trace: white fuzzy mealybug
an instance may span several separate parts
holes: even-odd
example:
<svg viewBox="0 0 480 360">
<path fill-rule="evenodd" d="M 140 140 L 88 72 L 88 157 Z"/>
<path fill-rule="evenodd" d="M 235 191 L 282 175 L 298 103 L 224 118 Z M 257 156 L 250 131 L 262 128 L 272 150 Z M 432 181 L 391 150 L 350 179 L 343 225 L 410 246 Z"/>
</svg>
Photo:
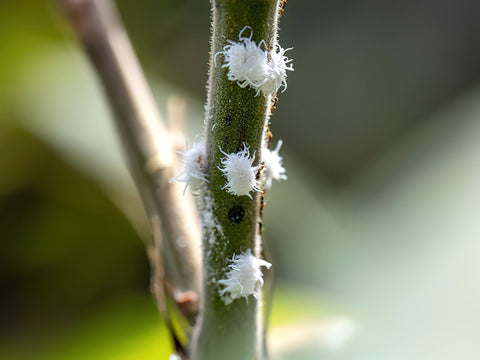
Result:
<svg viewBox="0 0 480 360">
<path fill-rule="evenodd" d="M 252 29 L 247 25 L 240 31 L 238 43 L 227 39 L 228 45 L 224 46 L 223 51 L 219 52 L 215 54 L 215 60 L 218 55 L 223 54 L 224 58 L 224 63 L 221 67 L 228 68 L 227 76 L 229 80 L 236 81 L 239 86 L 243 88 L 247 86 L 257 89 L 264 83 L 267 70 L 267 55 L 266 51 L 261 49 L 261 44 L 265 45 L 263 40 L 258 47 L 252 39 L 253 31 L 249 37 L 242 37 L 242 33 L 247 29 Z"/>
<path fill-rule="evenodd" d="M 285 167 L 284 169 L 283 164 L 283 158 L 279 155 L 279 151 L 282 145 L 282 140 L 279 140 L 275 149 L 273 150 L 263 149 L 262 154 L 262 159 L 264 163 L 265 184 L 267 188 L 271 188 L 273 179 L 278 181 L 287 179 Z"/>
<path fill-rule="evenodd" d="M 243 297 L 248 300 L 248 296 L 253 295 L 256 299 L 256 287 L 257 281 L 263 287 L 263 276 L 260 268 L 265 266 L 268 270 L 271 266 L 270 262 L 255 257 L 249 248 L 246 253 L 238 255 L 234 255 L 225 279 L 217 281 L 217 283 L 225 287 L 218 292 L 227 306 L 229 304 L 234 300 Z"/>
<path fill-rule="evenodd" d="M 215 54 L 214 61 L 215 65 L 217 56 L 221 54 L 224 56 L 224 63 L 222 67 L 228 68 L 227 76 L 229 80 L 236 81 L 239 86 L 243 88 L 249 86 L 257 91 L 257 95 L 261 92 L 266 96 L 275 94 L 283 84 L 285 90 L 287 86 L 286 79 L 286 70 L 293 70 L 292 64 L 288 65 L 291 61 L 284 54 L 286 50 L 278 46 L 270 52 L 266 50 L 266 44 L 264 40 L 260 41 L 258 45 L 252 39 L 253 31 L 248 38 L 241 36 L 246 29 L 252 29 L 247 25 L 240 31 L 238 43 L 227 39 L 228 45 L 224 46 L 222 51 Z"/>
<path fill-rule="evenodd" d="M 178 152 L 183 162 L 183 169 L 180 175 L 170 179 L 170 183 L 175 182 L 185 182 L 186 186 L 191 185 L 196 188 L 195 183 L 199 181 L 201 182 L 208 181 L 206 175 L 204 171 L 204 165 L 206 153 L 205 143 L 204 140 L 195 140 L 193 146 L 185 152 Z"/>
<path fill-rule="evenodd" d="M 270 94 L 274 94 L 283 86 L 284 88 L 282 92 L 287 89 L 287 70 L 292 71 L 294 70 L 292 64 L 290 64 L 292 60 L 283 54 L 292 48 L 284 49 L 277 44 L 277 48 L 272 50 L 269 54 L 268 67 L 266 78 L 262 84 L 259 89 L 266 95 Z"/>
<path fill-rule="evenodd" d="M 260 185 L 256 178 L 260 165 L 252 166 L 255 157 L 255 153 L 250 158 L 249 148 L 244 146 L 244 149 L 236 153 L 227 154 L 220 149 L 220 150 L 226 157 L 221 162 L 222 167 L 218 167 L 223 173 L 227 180 L 227 184 L 222 188 L 227 190 L 230 193 L 239 196 L 245 195 L 251 197 L 250 192 L 255 191 L 260 192 Z"/>
</svg>

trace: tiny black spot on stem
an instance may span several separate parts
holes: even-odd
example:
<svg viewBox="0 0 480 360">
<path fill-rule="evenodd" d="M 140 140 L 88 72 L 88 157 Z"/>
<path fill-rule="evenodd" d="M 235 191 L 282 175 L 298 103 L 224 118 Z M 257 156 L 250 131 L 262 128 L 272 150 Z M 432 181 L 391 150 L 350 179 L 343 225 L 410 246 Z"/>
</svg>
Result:
<svg viewBox="0 0 480 360">
<path fill-rule="evenodd" d="M 243 207 L 241 206 L 234 206 L 229 210 L 228 215 L 228 216 L 231 222 L 235 224 L 239 224 L 243 219 L 245 214 L 245 211 Z"/>
</svg>

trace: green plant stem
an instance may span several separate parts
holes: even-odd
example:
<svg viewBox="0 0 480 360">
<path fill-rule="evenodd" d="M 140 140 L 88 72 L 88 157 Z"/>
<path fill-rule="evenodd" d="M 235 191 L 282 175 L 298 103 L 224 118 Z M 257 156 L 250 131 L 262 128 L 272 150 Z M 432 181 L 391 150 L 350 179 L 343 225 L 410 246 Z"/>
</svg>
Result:
<svg viewBox="0 0 480 360">
<path fill-rule="evenodd" d="M 237 299 L 227 306 L 219 295 L 219 286 L 217 281 L 224 278 L 233 255 L 244 253 L 249 249 L 259 258 L 261 250 L 259 228 L 261 200 L 262 193 L 252 192 L 251 197 L 231 195 L 224 188 L 226 180 L 219 167 L 225 155 L 221 152 L 230 153 L 237 152 L 247 145 L 251 155 L 255 154 L 254 165 L 259 165 L 269 112 L 271 99 L 260 94 L 256 96 L 256 90 L 248 87 L 242 88 L 236 83 L 227 79 L 227 69 L 213 63 L 215 54 L 221 52 L 228 40 L 237 41 L 241 30 L 246 26 L 250 26 L 253 32 L 253 39 L 257 44 L 264 39 L 269 50 L 275 47 L 277 39 L 278 0 L 221 0 L 212 2 L 213 12 L 213 27 L 206 126 L 207 164 L 209 179 L 202 192 L 204 224 L 202 238 L 204 254 L 204 291 L 202 312 L 193 341 L 192 359 L 199 360 L 227 359 L 234 360 L 249 360 L 262 357 L 261 323 L 259 314 L 260 294 L 258 300 L 253 297 Z M 212 214 L 219 227 L 207 226 L 205 217 Z M 232 212 L 240 210 L 244 214 L 241 221 L 231 219 Z"/>
</svg>

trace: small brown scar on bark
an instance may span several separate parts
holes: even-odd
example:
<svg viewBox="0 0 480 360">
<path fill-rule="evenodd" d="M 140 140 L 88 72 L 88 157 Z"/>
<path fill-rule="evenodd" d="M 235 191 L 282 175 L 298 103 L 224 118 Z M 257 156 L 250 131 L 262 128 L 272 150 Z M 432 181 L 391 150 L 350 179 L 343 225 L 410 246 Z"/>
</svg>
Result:
<svg viewBox="0 0 480 360">
<path fill-rule="evenodd" d="M 187 315 L 195 314 L 198 310 L 199 304 L 199 298 L 198 294 L 194 291 L 188 291 L 184 292 L 174 292 L 174 300 L 182 314 Z"/>
<path fill-rule="evenodd" d="M 265 191 L 262 191 L 260 197 L 260 216 L 263 217 L 263 212 L 265 208 Z"/>
<path fill-rule="evenodd" d="M 259 211 L 258 230 L 258 234 L 261 236 L 263 233 L 263 221 L 262 223 L 264 208 L 265 210 L 265 190 L 262 190 L 260 194 L 260 202 Z"/>
<path fill-rule="evenodd" d="M 287 0 L 282 0 L 280 5 L 279 12 L 279 13 L 280 18 L 283 14 L 285 10 L 287 4 Z"/>
<path fill-rule="evenodd" d="M 275 112 L 277 103 L 278 103 L 278 97 L 277 95 L 271 99 L 270 112 L 271 116 Z"/>
<path fill-rule="evenodd" d="M 267 125 L 265 133 L 265 141 L 267 148 L 270 148 L 270 145 L 273 137 L 273 133 L 271 131 L 269 126 Z"/>
<path fill-rule="evenodd" d="M 265 166 L 263 162 L 260 165 L 259 169 L 256 174 L 256 180 L 259 181 L 263 170 L 264 170 Z M 264 190 L 261 192 L 264 193 Z"/>
</svg>

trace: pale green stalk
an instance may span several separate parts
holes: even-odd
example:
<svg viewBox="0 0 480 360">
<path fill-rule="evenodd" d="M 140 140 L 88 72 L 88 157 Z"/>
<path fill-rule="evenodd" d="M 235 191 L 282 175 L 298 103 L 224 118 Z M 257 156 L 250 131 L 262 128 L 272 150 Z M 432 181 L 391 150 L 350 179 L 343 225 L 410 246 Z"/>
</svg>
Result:
<svg viewBox="0 0 480 360">
<path fill-rule="evenodd" d="M 247 360 L 262 358 L 262 323 L 260 314 L 261 292 L 258 291 L 258 300 L 253 297 L 237 299 L 227 306 L 219 294 L 220 286 L 217 281 L 225 277 L 229 262 L 233 255 L 244 253 L 249 249 L 259 258 L 261 254 L 260 231 L 262 193 L 252 192 L 251 197 L 231 195 L 224 188 L 226 180 L 220 168 L 224 153 L 234 153 L 243 148 L 244 144 L 250 148 L 250 154 L 255 153 L 254 167 L 260 163 L 261 155 L 271 103 L 271 97 L 258 94 L 256 90 L 249 87 L 242 88 L 235 82 L 227 79 L 228 69 L 214 63 L 215 54 L 220 53 L 229 40 L 238 41 L 239 33 L 245 26 L 250 26 L 253 33 L 253 40 L 258 44 L 261 40 L 265 40 L 268 50 L 275 48 L 277 39 L 278 0 L 221 0 L 212 2 L 213 21 L 206 121 L 206 140 L 207 152 L 206 159 L 209 182 L 205 184 L 201 194 L 201 203 L 203 222 L 204 287 L 202 303 L 202 311 L 192 343 L 191 358 L 195 360 Z"/>
</svg>

